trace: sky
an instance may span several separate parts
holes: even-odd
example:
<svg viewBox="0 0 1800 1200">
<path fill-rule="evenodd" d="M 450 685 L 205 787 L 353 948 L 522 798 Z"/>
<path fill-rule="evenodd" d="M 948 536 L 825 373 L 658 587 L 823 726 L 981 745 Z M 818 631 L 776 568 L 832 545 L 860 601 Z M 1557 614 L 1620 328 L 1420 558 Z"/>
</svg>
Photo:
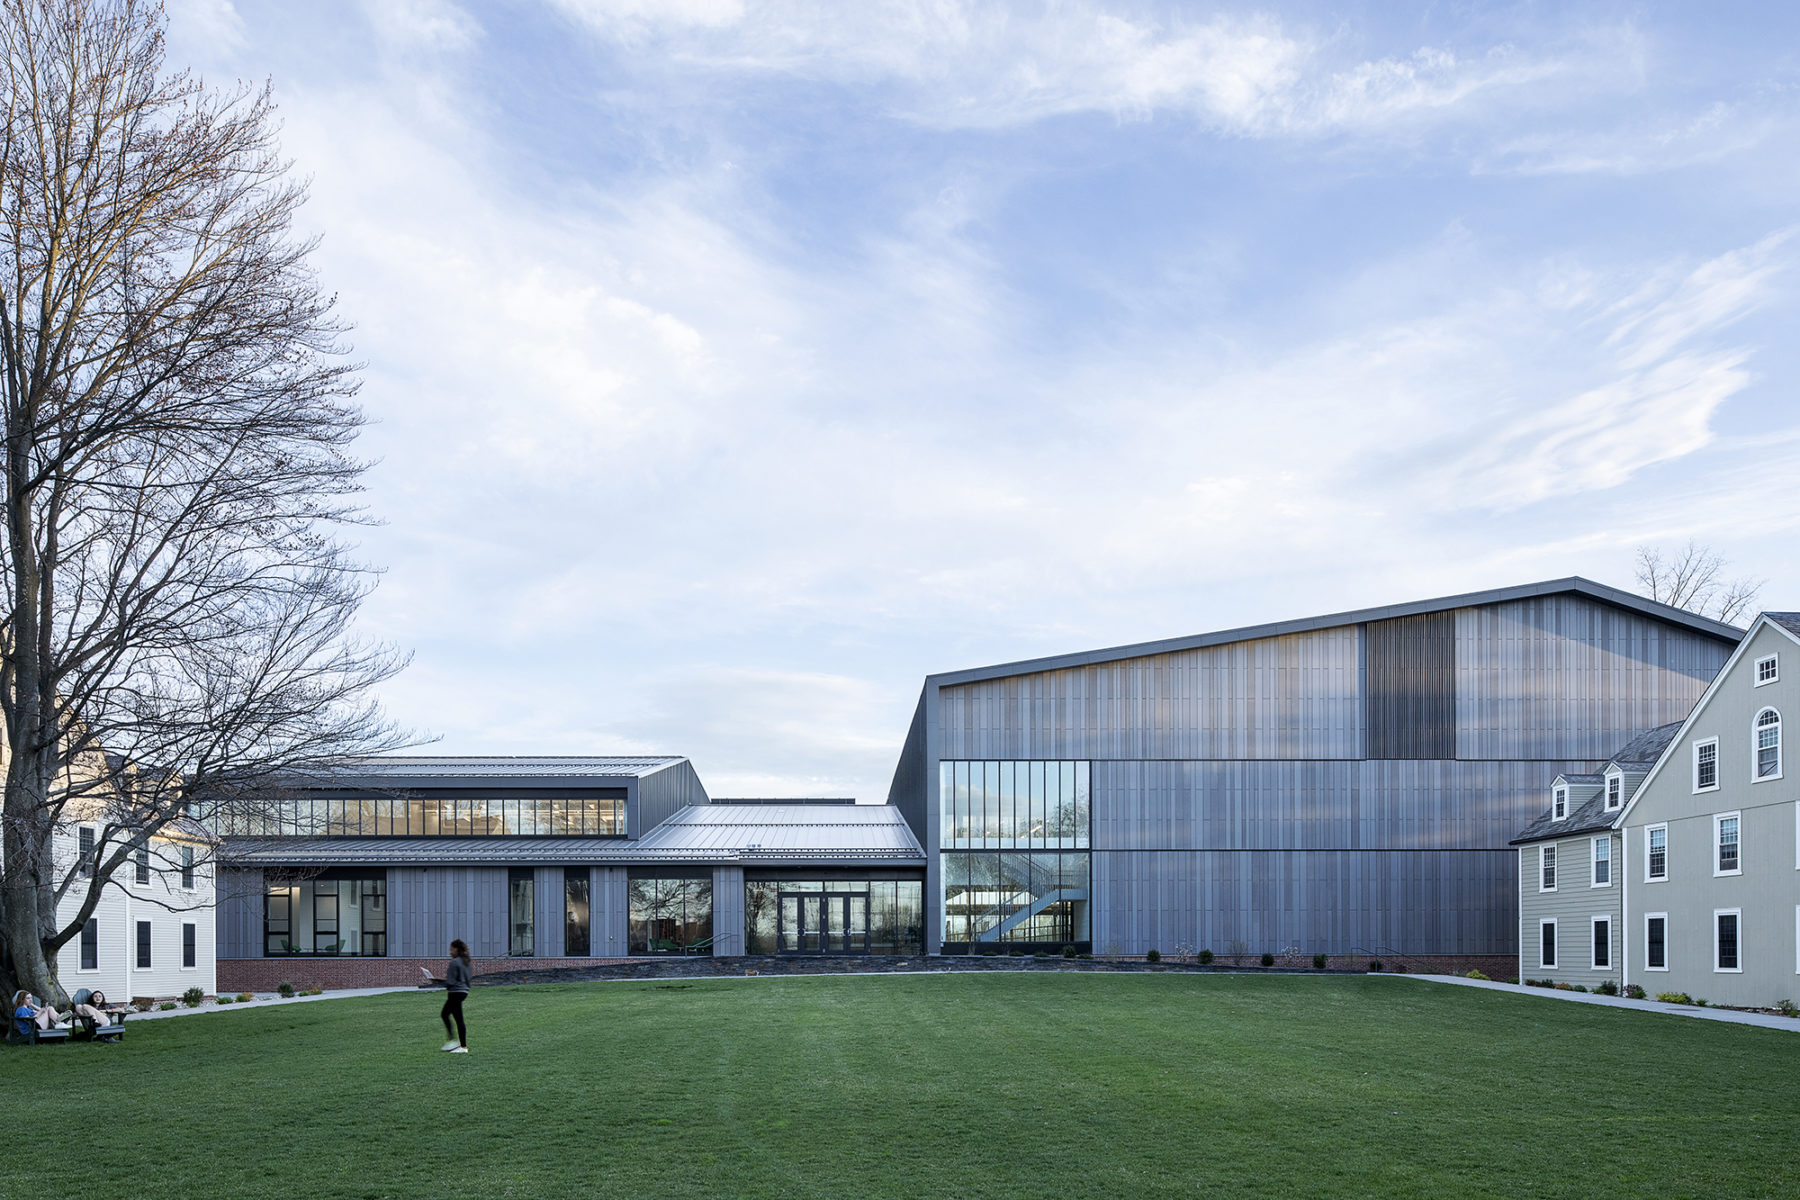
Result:
<svg viewBox="0 0 1800 1200">
<path fill-rule="evenodd" d="M 390 715 L 447 754 L 687 754 L 713 796 L 884 796 L 924 676 L 936 672 L 1573 575 L 1632 588 L 1635 548 L 1702 542 L 1763 584 L 1761 607 L 1800 610 L 1800 336 L 1800 6 L 1387 2 L 1329 5 L 688 0 L 170 0 L 169 56 L 218 86 L 269 81 L 280 108 L 283 147 L 312 188 L 302 221 L 362 363 L 371 528 L 358 531 L 363 557 L 386 570 L 358 628 L 415 656 L 380 695 Z"/>
</svg>

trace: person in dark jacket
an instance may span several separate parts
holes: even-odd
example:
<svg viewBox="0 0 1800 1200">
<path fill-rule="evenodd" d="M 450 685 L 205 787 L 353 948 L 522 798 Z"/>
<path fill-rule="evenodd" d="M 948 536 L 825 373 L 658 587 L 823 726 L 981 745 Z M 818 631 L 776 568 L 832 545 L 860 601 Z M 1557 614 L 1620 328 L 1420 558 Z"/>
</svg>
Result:
<svg viewBox="0 0 1800 1200">
<path fill-rule="evenodd" d="M 467 1053 L 466 1030 L 463 1013 L 463 1003 L 468 993 L 472 977 L 469 947 L 462 939 L 452 940 L 449 949 L 450 957 L 445 976 L 433 981 L 445 984 L 447 991 L 446 1000 L 440 1014 L 448 1039 L 441 1050 L 453 1053 Z"/>
</svg>

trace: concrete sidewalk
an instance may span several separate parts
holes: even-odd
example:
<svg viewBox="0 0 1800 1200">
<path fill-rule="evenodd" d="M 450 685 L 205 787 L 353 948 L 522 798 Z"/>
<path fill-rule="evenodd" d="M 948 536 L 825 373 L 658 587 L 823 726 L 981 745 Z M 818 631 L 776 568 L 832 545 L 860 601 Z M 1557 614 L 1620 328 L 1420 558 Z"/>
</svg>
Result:
<svg viewBox="0 0 1800 1200">
<path fill-rule="evenodd" d="M 410 987 L 382 987 L 375 988 L 328 991 L 316 996 L 298 996 L 287 998 L 271 994 L 262 994 L 249 1001 L 221 1006 L 209 1000 L 194 1008 L 182 1006 L 166 1011 L 154 1009 L 147 1012 L 133 1012 L 128 1018 L 128 1024 L 144 1020 L 231 1012 L 275 1006 L 289 1005 L 343 998 L 356 998 L 398 992 L 433 990 Z"/>
<path fill-rule="evenodd" d="M 1590 1004 L 1762 1027 L 1800 1033 L 1800 1019 L 1771 1014 L 1674 1004 L 1653 1000 L 1641 1000 L 1535 987 L 1446 975 L 1390 973 L 1387 977 L 1400 980 L 1419 980 Z"/>
</svg>

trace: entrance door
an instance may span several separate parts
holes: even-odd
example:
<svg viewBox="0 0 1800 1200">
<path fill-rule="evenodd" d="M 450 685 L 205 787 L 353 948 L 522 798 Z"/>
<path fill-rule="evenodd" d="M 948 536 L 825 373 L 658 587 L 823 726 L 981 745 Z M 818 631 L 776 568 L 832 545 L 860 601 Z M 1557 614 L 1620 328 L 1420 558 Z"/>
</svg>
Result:
<svg viewBox="0 0 1800 1200">
<path fill-rule="evenodd" d="M 862 893 L 782 894 L 779 902 L 780 925 L 778 944 L 781 951 L 789 953 L 866 953 L 868 949 L 868 896 Z"/>
<path fill-rule="evenodd" d="M 800 948 L 802 952 L 821 953 L 828 948 L 822 944 L 821 931 L 822 927 L 821 914 L 823 898 L 817 895 L 801 896 Z"/>
</svg>

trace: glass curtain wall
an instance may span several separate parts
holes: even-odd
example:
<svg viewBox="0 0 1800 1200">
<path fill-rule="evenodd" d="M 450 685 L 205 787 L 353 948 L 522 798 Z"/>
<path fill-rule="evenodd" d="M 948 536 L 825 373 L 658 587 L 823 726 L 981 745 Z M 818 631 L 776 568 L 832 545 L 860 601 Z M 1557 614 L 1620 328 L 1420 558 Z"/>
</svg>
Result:
<svg viewBox="0 0 1800 1200">
<path fill-rule="evenodd" d="M 918 880 L 779 880 L 746 881 L 746 952 L 752 954 L 788 953 L 911 954 L 923 952 L 922 882 Z"/>
<path fill-rule="evenodd" d="M 265 893 L 264 954 L 271 957 L 303 955 L 384 957 L 386 953 L 385 875 L 309 880 L 269 887 Z"/>
<path fill-rule="evenodd" d="M 538 795 L 523 797 L 460 795 L 396 797 L 382 796 L 319 796 L 282 802 L 272 810 L 246 814 L 220 813 L 216 821 L 223 834 L 244 836 L 447 837 L 623 836 L 625 832 L 625 791 L 620 789 L 581 795 Z"/>
<path fill-rule="evenodd" d="M 534 870 L 528 868 L 508 868 L 508 898 L 509 956 L 524 957 L 534 956 Z"/>
<path fill-rule="evenodd" d="M 1055 947 L 1090 943 L 1091 764 L 1084 761 L 948 761 L 940 763 L 941 831 L 940 839 L 945 949 L 949 950 L 1028 945 Z"/>
<path fill-rule="evenodd" d="M 564 869 L 565 910 L 564 954 L 570 957 L 584 957 L 590 955 L 590 873 L 587 867 Z"/>
<path fill-rule="evenodd" d="M 713 910 L 711 877 L 666 877 L 633 875 L 628 877 L 628 953 L 635 955 L 681 954 L 711 954 L 713 942 Z"/>
</svg>

